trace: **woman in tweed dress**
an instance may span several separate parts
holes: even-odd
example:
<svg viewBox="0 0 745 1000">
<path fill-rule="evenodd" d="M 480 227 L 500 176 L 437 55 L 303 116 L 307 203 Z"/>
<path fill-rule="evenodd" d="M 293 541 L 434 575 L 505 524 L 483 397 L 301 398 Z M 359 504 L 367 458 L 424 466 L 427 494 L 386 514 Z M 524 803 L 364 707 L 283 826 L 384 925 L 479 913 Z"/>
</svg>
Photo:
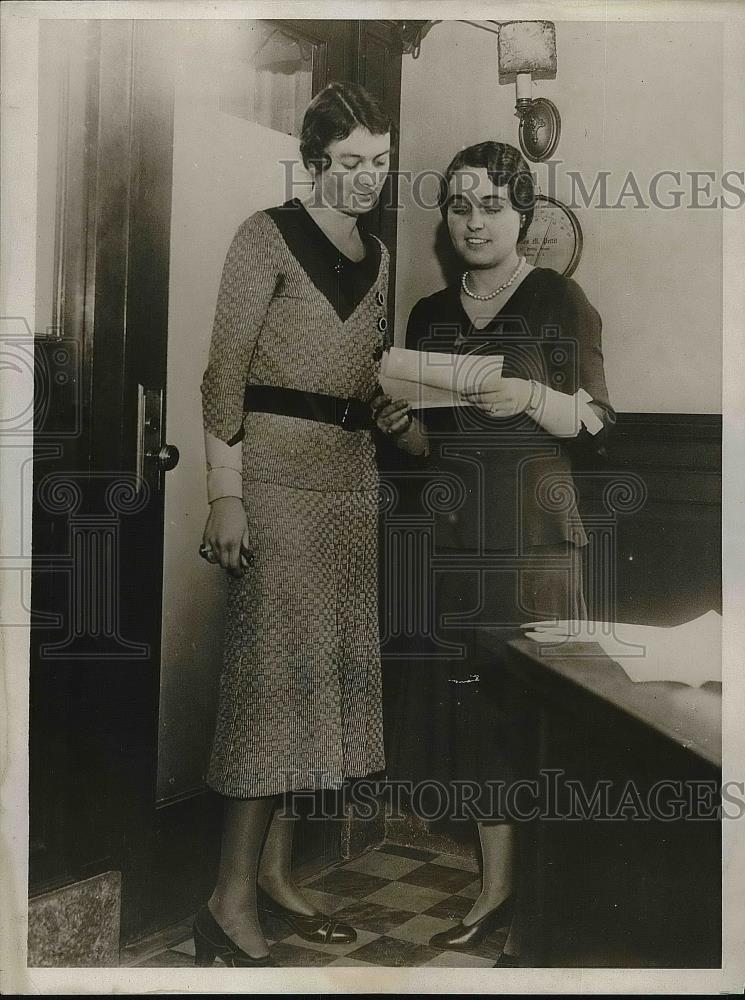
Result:
<svg viewBox="0 0 745 1000">
<path fill-rule="evenodd" d="M 273 964 L 257 916 L 262 909 L 273 911 L 309 941 L 354 941 L 354 929 L 318 913 L 293 882 L 291 870 L 293 819 L 279 812 L 280 797 L 297 790 L 336 788 L 346 779 L 384 769 L 377 599 L 377 474 L 370 405 L 378 395 L 379 361 L 387 341 L 385 314 L 389 257 L 384 244 L 357 228 L 358 217 L 374 207 L 388 171 L 392 124 L 375 100 L 357 85 L 331 84 L 312 101 L 304 118 L 300 153 L 315 182 L 312 197 L 254 214 L 239 227 L 228 252 L 219 293 L 208 365 L 202 386 L 210 511 L 201 553 L 230 572 L 224 663 L 215 736 L 207 782 L 225 798 L 224 834 L 217 887 L 194 924 L 198 964 L 211 964 L 216 954 L 232 965 Z M 417 450 L 417 431 L 401 407 L 381 425 L 407 450 Z"/>
</svg>

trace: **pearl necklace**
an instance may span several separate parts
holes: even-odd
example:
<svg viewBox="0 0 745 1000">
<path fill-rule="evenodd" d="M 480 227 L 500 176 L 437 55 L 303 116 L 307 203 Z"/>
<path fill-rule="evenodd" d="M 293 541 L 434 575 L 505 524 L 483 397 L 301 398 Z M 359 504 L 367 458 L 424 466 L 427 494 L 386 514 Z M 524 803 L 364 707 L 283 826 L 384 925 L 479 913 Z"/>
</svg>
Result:
<svg viewBox="0 0 745 1000">
<path fill-rule="evenodd" d="M 473 292 L 469 289 L 467 282 L 469 271 L 464 272 L 462 276 L 461 283 L 462 288 L 466 295 L 476 300 L 483 301 L 487 301 L 492 299 L 512 285 L 519 275 L 526 264 L 526 258 L 521 257 L 517 266 L 508 280 L 499 286 L 493 291 L 485 295 L 480 295 Z"/>
</svg>

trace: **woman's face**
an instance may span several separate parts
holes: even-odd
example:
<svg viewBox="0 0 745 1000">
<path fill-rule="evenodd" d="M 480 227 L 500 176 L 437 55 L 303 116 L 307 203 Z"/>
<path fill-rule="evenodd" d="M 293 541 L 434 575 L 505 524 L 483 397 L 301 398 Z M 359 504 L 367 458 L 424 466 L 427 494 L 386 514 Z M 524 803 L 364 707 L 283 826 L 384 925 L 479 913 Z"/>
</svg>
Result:
<svg viewBox="0 0 745 1000">
<path fill-rule="evenodd" d="M 390 134 L 374 135 L 364 128 L 358 126 L 347 138 L 333 142 L 325 150 L 332 161 L 325 171 L 316 174 L 316 184 L 320 186 L 324 202 L 337 210 L 351 216 L 359 216 L 371 210 L 377 201 L 389 170 L 390 152 Z"/>
<path fill-rule="evenodd" d="M 489 178 L 485 168 L 466 168 L 453 173 L 449 185 L 449 196 L 447 206 L 447 223 L 453 246 L 470 269 L 495 267 L 514 254 L 520 228 L 520 215 L 510 203 L 507 185 L 495 186 Z"/>
</svg>

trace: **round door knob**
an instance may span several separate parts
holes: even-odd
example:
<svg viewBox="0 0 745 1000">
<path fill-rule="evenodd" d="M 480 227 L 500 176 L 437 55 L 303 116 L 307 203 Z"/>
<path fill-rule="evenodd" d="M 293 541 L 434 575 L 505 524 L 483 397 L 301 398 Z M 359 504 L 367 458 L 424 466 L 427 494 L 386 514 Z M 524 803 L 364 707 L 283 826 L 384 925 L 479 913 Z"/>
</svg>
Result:
<svg viewBox="0 0 745 1000">
<path fill-rule="evenodd" d="M 174 445 L 166 444 L 155 454 L 151 454 L 151 457 L 156 457 L 159 469 L 165 472 L 169 471 L 175 468 L 179 462 L 180 456 L 178 448 Z"/>
</svg>

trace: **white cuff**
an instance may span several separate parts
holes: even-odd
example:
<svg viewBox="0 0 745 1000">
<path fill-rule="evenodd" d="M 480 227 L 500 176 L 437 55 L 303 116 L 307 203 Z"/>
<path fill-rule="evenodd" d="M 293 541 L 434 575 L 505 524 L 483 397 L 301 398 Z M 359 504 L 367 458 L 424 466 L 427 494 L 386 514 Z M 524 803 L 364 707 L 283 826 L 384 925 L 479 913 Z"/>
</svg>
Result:
<svg viewBox="0 0 745 1000">
<path fill-rule="evenodd" d="M 242 476 L 240 470 L 229 467 L 219 467 L 215 468 L 208 468 L 207 477 L 207 494 L 209 504 L 220 497 L 235 497 L 242 498 L 243 494 L 242 483 Z"/>
<path fill-rule="evenodd" d="M 205 452 L 208 468 L 231 467 L 240 470 L 242 465 L 242 444 L 239 442 L 234 445 L 229 445 L 205 429 L 204 434 Z"/>
<path fill-rule="evenodd" d="M 584 425 L 590 434 L 595 435 L 603 428 L 603 423 L 594 411 L 587 405 L 592 398 L 582 387 L 573 395 L 565 394 L 542 384 L 540 400 L 535 410 L 534 419 L 547 431 L 557 437 L 576 437 Z"/>
<path fill-rule="evenodd" d="M 579 404 L 578 410 L 580 420 L 590 434 L 594 436 L 603 429 L 603 422 L 587 403 L 592 402 L 592 397 L 582 388 L 578 390 L 575 396 Z"/>
<path fill-rule="evenodd" d="M 231 496 L 241 498 L 243 494 L 242 483 L 242 444 L 228 445 L 205 429 L 204 437 L 207 466 L 207 494 L 209 503 L 219 498 Z"/>
</svg>

